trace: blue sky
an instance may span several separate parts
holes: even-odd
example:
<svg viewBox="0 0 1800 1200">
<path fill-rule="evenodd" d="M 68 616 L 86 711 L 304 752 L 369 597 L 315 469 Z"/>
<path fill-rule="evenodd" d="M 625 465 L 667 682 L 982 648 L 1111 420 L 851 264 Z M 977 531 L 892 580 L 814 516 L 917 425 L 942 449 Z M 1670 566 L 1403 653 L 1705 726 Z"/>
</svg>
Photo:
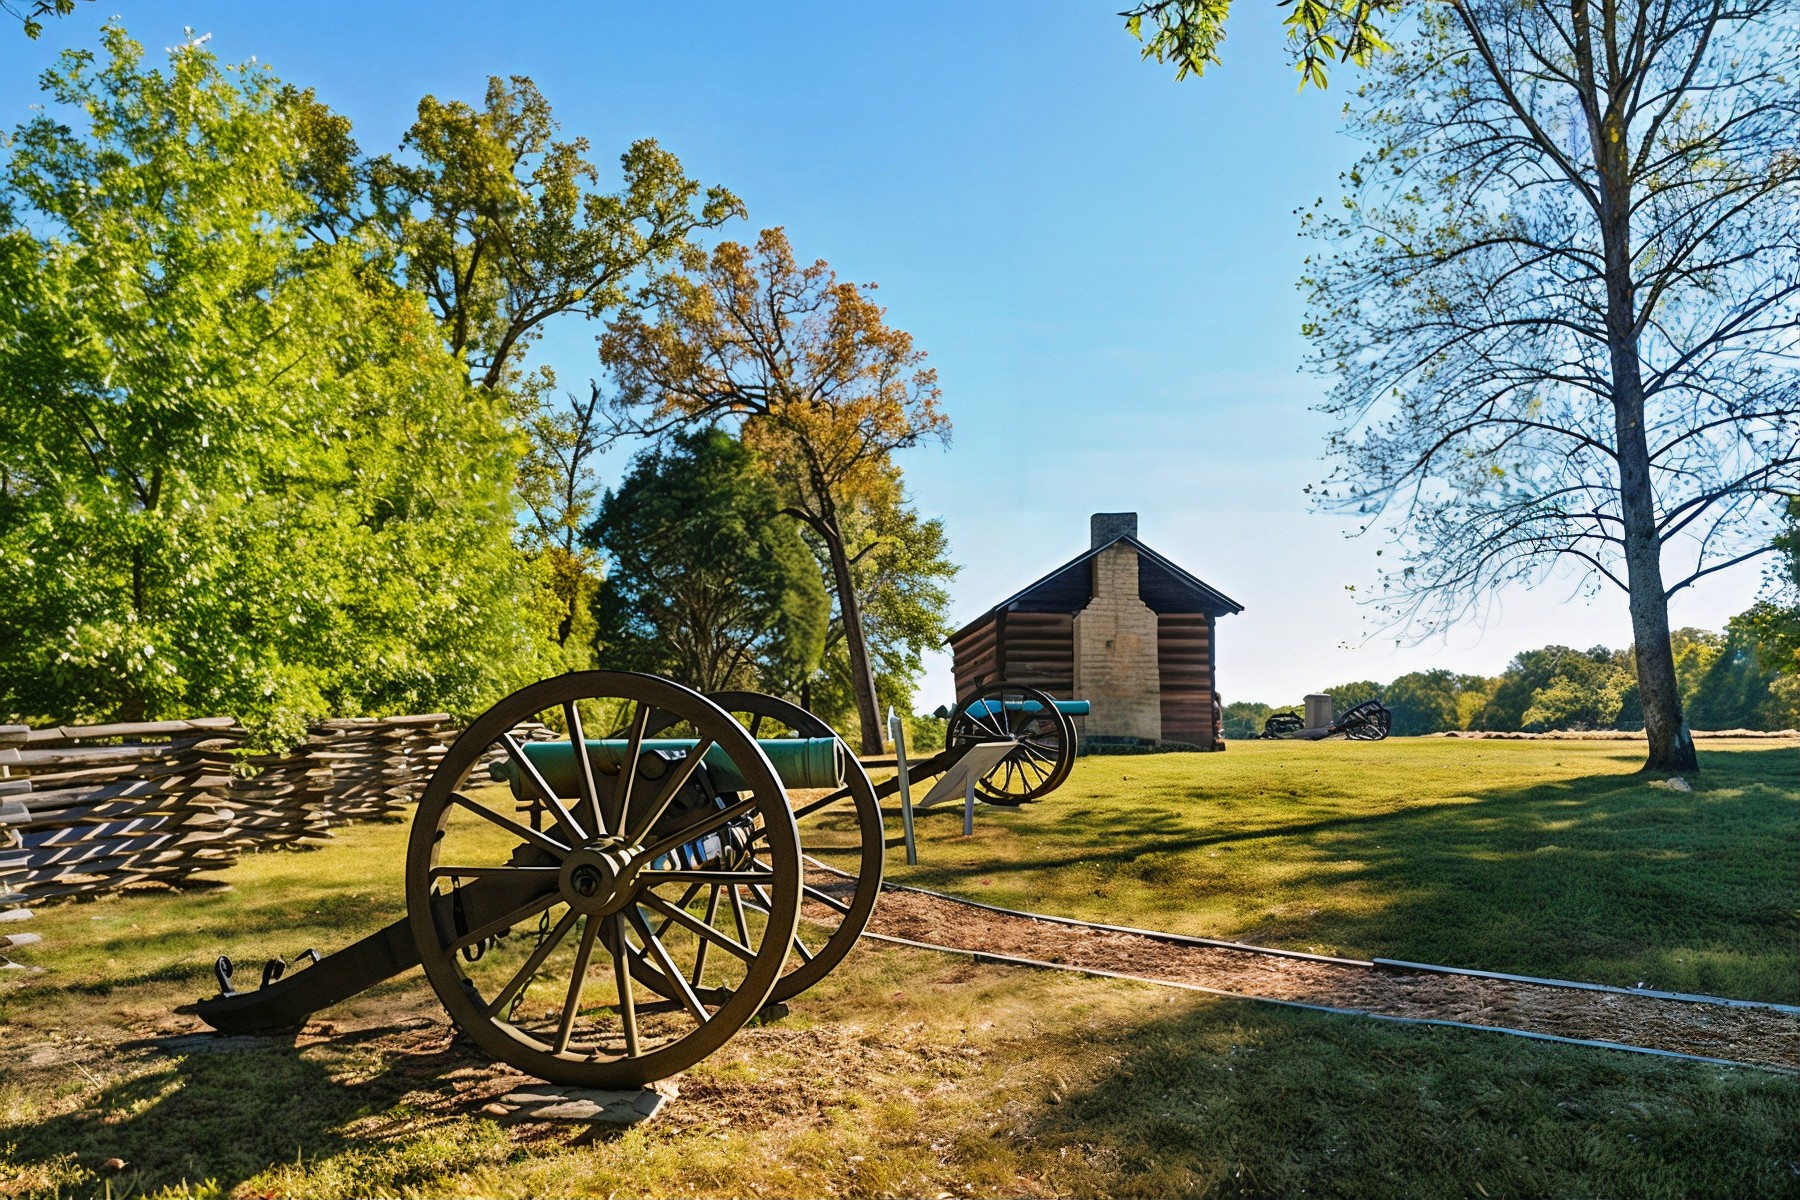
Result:
<svg viewBox="0 0 1800 1200">
<path fill-rule="evenodd" d="M 1300 375 L 1297 207 L 1327 195 L 1358 150 L 1339 129 L 1349 72 L 1327 93 L 1296 93 L 1272 0 L 1241 0 L 1218 70 L 1176 85 L 1170 70 L 1140 61 L 1109 0 L 907 4 L 693 3 L 204 3 L 199 0 L 101 0 L 50 26 L 39 43 L 0 33 L 0 123 L 17 125 L 37 96 L 34 79 L 62 45 L 86 44 L 109 13 L 152 50 L 200 31 L 227 62 L 255 57 L 350 117 L 365 151 L 392 150 L 425 93 L 479 103 L 488 75 L 529 74 L 553 104 L 567 136 L 586 136 L 603 166 L 636 137 L 655 136 L 701 180 L 731 186 L 751 213 L 726 233 L 747 240 L 762 226 L 785 225 L 799 256 L 826 258 L 844 278 L 877 282 L 891 322 L 911 332 L 939 371 L 955 441 L 902 459 L 917 506 L 945 520 L 959 564 L 952 618 L 964 622 L 1085 547 L 1091 511 L 1138 510 L 1144 539 L 1247 607 L 1219 624 L 1219 687 L 1225 698 L 1285 702 L 1319 686 L 1437 666 L 1493 674 L 1519 649 L 1548 643 L 1625 645 L 1631 636 L 1622 596 L 1581 597 L 1572 578 L 1502 595 L 1488 621 L 1418 645 L 1395 645 L 1345 591 L 1372 582 L 1381 536 L 1346 539 L 1339 519 L 1309 512 L 1301 488 L 1322 476 L 1324 381 Z M 1759 570 L 1747 565 L 1678 595 L 1672 620 L 1716 628 L 1753 599 Z M 595 373 L 593 329 L 569 321 L 541 343 L 539 358 L 576 386 Z M 922 710 L 950 698 L 948 662 L 939 656 L 918 698 Z"/>
</svg>

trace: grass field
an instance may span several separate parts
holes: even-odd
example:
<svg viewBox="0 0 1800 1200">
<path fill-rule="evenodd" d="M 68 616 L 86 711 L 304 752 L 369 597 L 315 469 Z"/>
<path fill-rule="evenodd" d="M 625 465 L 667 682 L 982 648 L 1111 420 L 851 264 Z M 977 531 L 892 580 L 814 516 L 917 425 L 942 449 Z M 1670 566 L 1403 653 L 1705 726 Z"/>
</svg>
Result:
<svg viewBox="0 0 1800 1200">
<path fill-rule="evenodd" d="M 866 945 L 782 1020 L 747 1031 L 685 1077 L 667 1118 L 621 1135 L 498 1123 L 481 1110 L 508 1080 L 449 1032 L 424 981 L 403 978 L 324 1015 L 297 1039 L 230 1054 L 170 1054 L 148 1039 L 194 1027 L 171 1009 L 210 990 L 210 959 L 222 949 L 245 961 L 339 945 L 399 915 L 401 826 L 358 826 L 323 851 L 253 856 L 227 874 L 229 889 L 51 906 L 37 918 L 43 974 L 0 986 L 0 1194 L 925 1195 L 1800 1196 L 1800 1081 L 1767 1073 L 1297 1012 L 1120 982 L 973 965 L 956 957 Z M 892 876 L 1013 906 L 1295 946 L 1794 1000 L 1800 780 L 1793 743 L 1709 751 L 1693 794 L 1646 785 L 1626 744 L 1395 741 L 1373 746 L 1235 745 L 1228 754 L 1085 759 L 1063 792 L 1017 814 L 981 809 L 975 839 L 960 839 L 960 813 L 922 816 L 920 868 L 889 858 Z"/>
</svg>

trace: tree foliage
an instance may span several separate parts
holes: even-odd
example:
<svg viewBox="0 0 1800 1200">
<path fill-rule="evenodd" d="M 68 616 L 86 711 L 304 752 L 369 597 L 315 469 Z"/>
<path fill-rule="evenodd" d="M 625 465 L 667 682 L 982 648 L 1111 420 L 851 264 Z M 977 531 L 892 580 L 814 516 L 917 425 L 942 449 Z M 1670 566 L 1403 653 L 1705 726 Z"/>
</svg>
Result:
<svg viewBox="0 0 1800 1200">
<path fill-rule="evenodd" d="M 896 476 L 892 487 L 857 505 L 846 522 L 846 538 L 851 547 L 851 575 L 867 635 L 879 709 L 911 712 L 914 682 L 922 672 L 924 652 L 944 646 L 950 634 L 948 584 L 959 569 L 948 560 L 948 541 L 940 518 L 924 519 L 904 501 Z M 820 676 L 804 690 L 803 705 L 843 728 L 857 718 L 842 608 L 834 605 Z M 815 537 L 812 543 L 825 572 L 831 568 L 823 547 Z"/>
<path fill-rule="evenodd" d="M 647 318 L 629 310 L 613 322 L 600 351 L 622 386 L 620 418 L 633 432 L 652 434 L 697 423 L 734 421 L 746 444 L 769 469 L 781 492 L 783 509 L 802 523 L 823 549 L 844 634 L 845 650 L 865 752 L 882 748 L 882 728 L 869 642 L 852 569 L 851 525 L 859 508 L 872 513 L 895 503 L 894 451 L 948 437 L 949 422 L 938 406 L 937 379 L 908 334 L 888 325 L 868 286 L 839 281 L 824 260 L 800 267 L 781 228 L 763 230 L 754 248 L 727 241 L 716 247 L 703 271 L 666 276 L 655 287 Z"/>
<path fill-rule="evenodd" d="M 1281 0 L 1281 6 L 1291 9 L 1284 21 L 1302 86 L 1326 87 L 1330 63 L 1368 65 L 1376 54 L 1391 49 L 1378 22 L 1401 7 L 1397 0 Z M 1201 77 L 1207 67 L 1219 65 L 1218 47 L 1223 40 L 1231 0 L 1148 0 L 1118 14 L 1125 18 L 1126 31 L 1143 44 L 1142 58 L 1175 65 L 1177 82 L 1191 74 Z M 1151 26 L 1148 37 L 1143 30 L 1146 19 Z"/>
<path fill-rule="evenodd" d="M 826 632 L 828 602 L 819 572 L 792 519 L 780 514 L 776 487 L 742 445 L 720 429 L 709 428 L 676 435 L 668 448 L 642 453 L 617 491 L 609 491 L 584 536 L 590 546 L 603 549 L 613 565 L 594 599 L 602 666 L 662 673 L 703 691 L 745 687 L 791 696 L 818 666 Z"/>
<path fill-rule="evenodd" d="M 18 130 L 6 161 L 0 220 L 0 628 L 0 710 L 29 718 L 150 717 L 226 712 L 279 731 L 320 712 L 473 706 L 532 666 L 541 648 L 510 544 L 512 473 L 520 447 L 497 400 L 473 393 L 421 304 L 383 278 L 356 243 L 317 244 L 300 227 L 315 201 L 299 188 L 300 137 L 280 83 L 261 67 L 223 69 L 198 41 L 173 48 L 165 70 L 151 69 L 121 28 L 106 29 L 103 58 L 69 51 L 44 80 L 58 108 L 86 118 L 80 131 L 45 112 Z"/>
<path fill-rule="evenodd" d="M 1347 176 L 1343 209 L 1314 211 L 1307 222 L 1331 247 L 1308 268 L 1314 365 L 1335 380 L 1326 410 L 1341 423 L 1330 445 L 1338 465 L 1323 492 L 1325 506 L 1391 524 L 1410 550 L 1404 570 L 1385 578 L 1381 600 L 1396 619 L 1428 630 L 1485 603 L 1505 584 L 1573 567 L 1595 586 L 1616 585 L 1628 593 L 1652 766 L 1692 770 L 1669 649 L 1667 597 L 1707 575 L 1766 551 L 1770 508 L 1800 473 L 1800 396 L 1794 368 L 1794 333 L 1800 320 L 1800 84 L 1796 27 L 1771 1 L 1729 6 L 1709 0 L 1640 0 L 1599 7 L 1520 5 L 1507 0 L 1464 0 L 1417 8 L 1419 35 L 1391 55 L 1349 108 L 1354 129 L 1374 147 Z"/>
</svg>

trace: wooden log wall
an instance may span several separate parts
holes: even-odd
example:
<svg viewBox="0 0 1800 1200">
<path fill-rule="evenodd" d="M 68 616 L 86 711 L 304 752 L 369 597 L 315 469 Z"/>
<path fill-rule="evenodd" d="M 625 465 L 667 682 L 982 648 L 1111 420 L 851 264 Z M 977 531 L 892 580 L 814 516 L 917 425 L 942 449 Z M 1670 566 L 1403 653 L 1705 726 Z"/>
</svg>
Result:
<svg viewBox="0 0 1800 1200">
<path fill-rule="evenodd" d="M 997 614 L 990 614 L 981 624 L 963 632 L 952 641 L 954 687 L 959 701 L 969 696 L 984 684 L 1000 679 L 998 653 Z"/>
<path fill-rule="evenodd" d="M 193 875 L 231 865 L 241 851 L 320 841 L 334 825 L 395 815 L 417 798 L 445 750 L 453 731 L 448 714 L 326 721 L 312 727 L 304 743 L 283 755 L 246 756 L 243 731 L 232 718 L 34 729 L 0 726 L 0 911 L 15 902 L 98 893 L 142 883 L 179 884 Z"/>
<path fill-rule="evenodd" d="M 1210 750 L 1214 747 L 1212 701 L 1211 621 L 1205 614 L 1164 614 L 1158 617 L 1158 652 L 1161 698 L 1162 737 L 1166 741 L 1186 743 Z"/>
<path fill-rule="evenodd" d="M 1001 615 L 1000 642 L 1003 661 L 998 677 L 1008 682 L 1035 687 L 1059 699 L 1073 699 L 1074 679 L 1074 651 L 1073 614 L 1010 612 Z"/>
</svg>

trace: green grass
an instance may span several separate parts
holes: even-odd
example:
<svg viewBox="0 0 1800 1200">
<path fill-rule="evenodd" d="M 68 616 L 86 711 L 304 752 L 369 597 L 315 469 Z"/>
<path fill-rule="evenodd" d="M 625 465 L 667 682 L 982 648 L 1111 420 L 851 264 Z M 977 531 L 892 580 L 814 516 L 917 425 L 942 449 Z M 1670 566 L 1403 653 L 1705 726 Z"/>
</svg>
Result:
<svg viewBox="0 0 1800 1200">
<path fill-rule="evenodd" d="M 143 1039 L 193 1026 L 171 1010 L 210 989 L 210 958 L 223 949 L 251 967 L 268 954 L 337 947 L 399 915 L 402 826 L 358 826 L 321 851 L 252 856 L 228 874 L 229 890 L 116 897 L 41 911 L 40 976 L 0 985 L 0 1195 L 868 1195 L 1800 1196 L 1800 1080 L 1767 1073 L 1293 1011 L 1116 981 L 981 966 L 953 957 L 867 944 L 779 1022 L 747 1031 L 679 1081 L 683 1092 L 663 1121 L 618 1135 L 494 1122 L 481 1108 L 507 1081 L 446 1026 L 427 985 L 414 974 L 322 1015 L 298 1040 L 237 1054 L 168 1055 Z M 1713 977 L 1656 982 L 1792 994 L 1795 786 L 1792 747 L 1710 753 L 1700 792 L 1686 796 L 1644 786 L 1625 747 L 1396 741 L 1378 746 L 1234 746 L 1228 754 L 1086 760 L 1063 793 L 1019 814 L 981 810 L 976 839 L 961 840 L 959 814 L 922 816 L 921 868 L 894 874 L 1016 905 L 1291 944 L 1586 976 L 1707 951 Z"/>
<path fill-rule="evenodd" d="M 929 843 L 915 869 L 891 853 L 889 878 L 1016 908 L 1284 947 L 1800 1003 L 1800 748 L 1791 742 L 1703 751 L 1693 793 L 1676 791 L 1635 774 L 1643 753 L 1635 744 L 1394 739 L 1380 744 L 1265 742 L 1234 744 L 1227 753 L 1084 758 L 1061 790 L 1017 811 L 978 807 L 975 838 L 960 838 L 961 810 L 922 813 L 919 828 Z"/>
</svg>

